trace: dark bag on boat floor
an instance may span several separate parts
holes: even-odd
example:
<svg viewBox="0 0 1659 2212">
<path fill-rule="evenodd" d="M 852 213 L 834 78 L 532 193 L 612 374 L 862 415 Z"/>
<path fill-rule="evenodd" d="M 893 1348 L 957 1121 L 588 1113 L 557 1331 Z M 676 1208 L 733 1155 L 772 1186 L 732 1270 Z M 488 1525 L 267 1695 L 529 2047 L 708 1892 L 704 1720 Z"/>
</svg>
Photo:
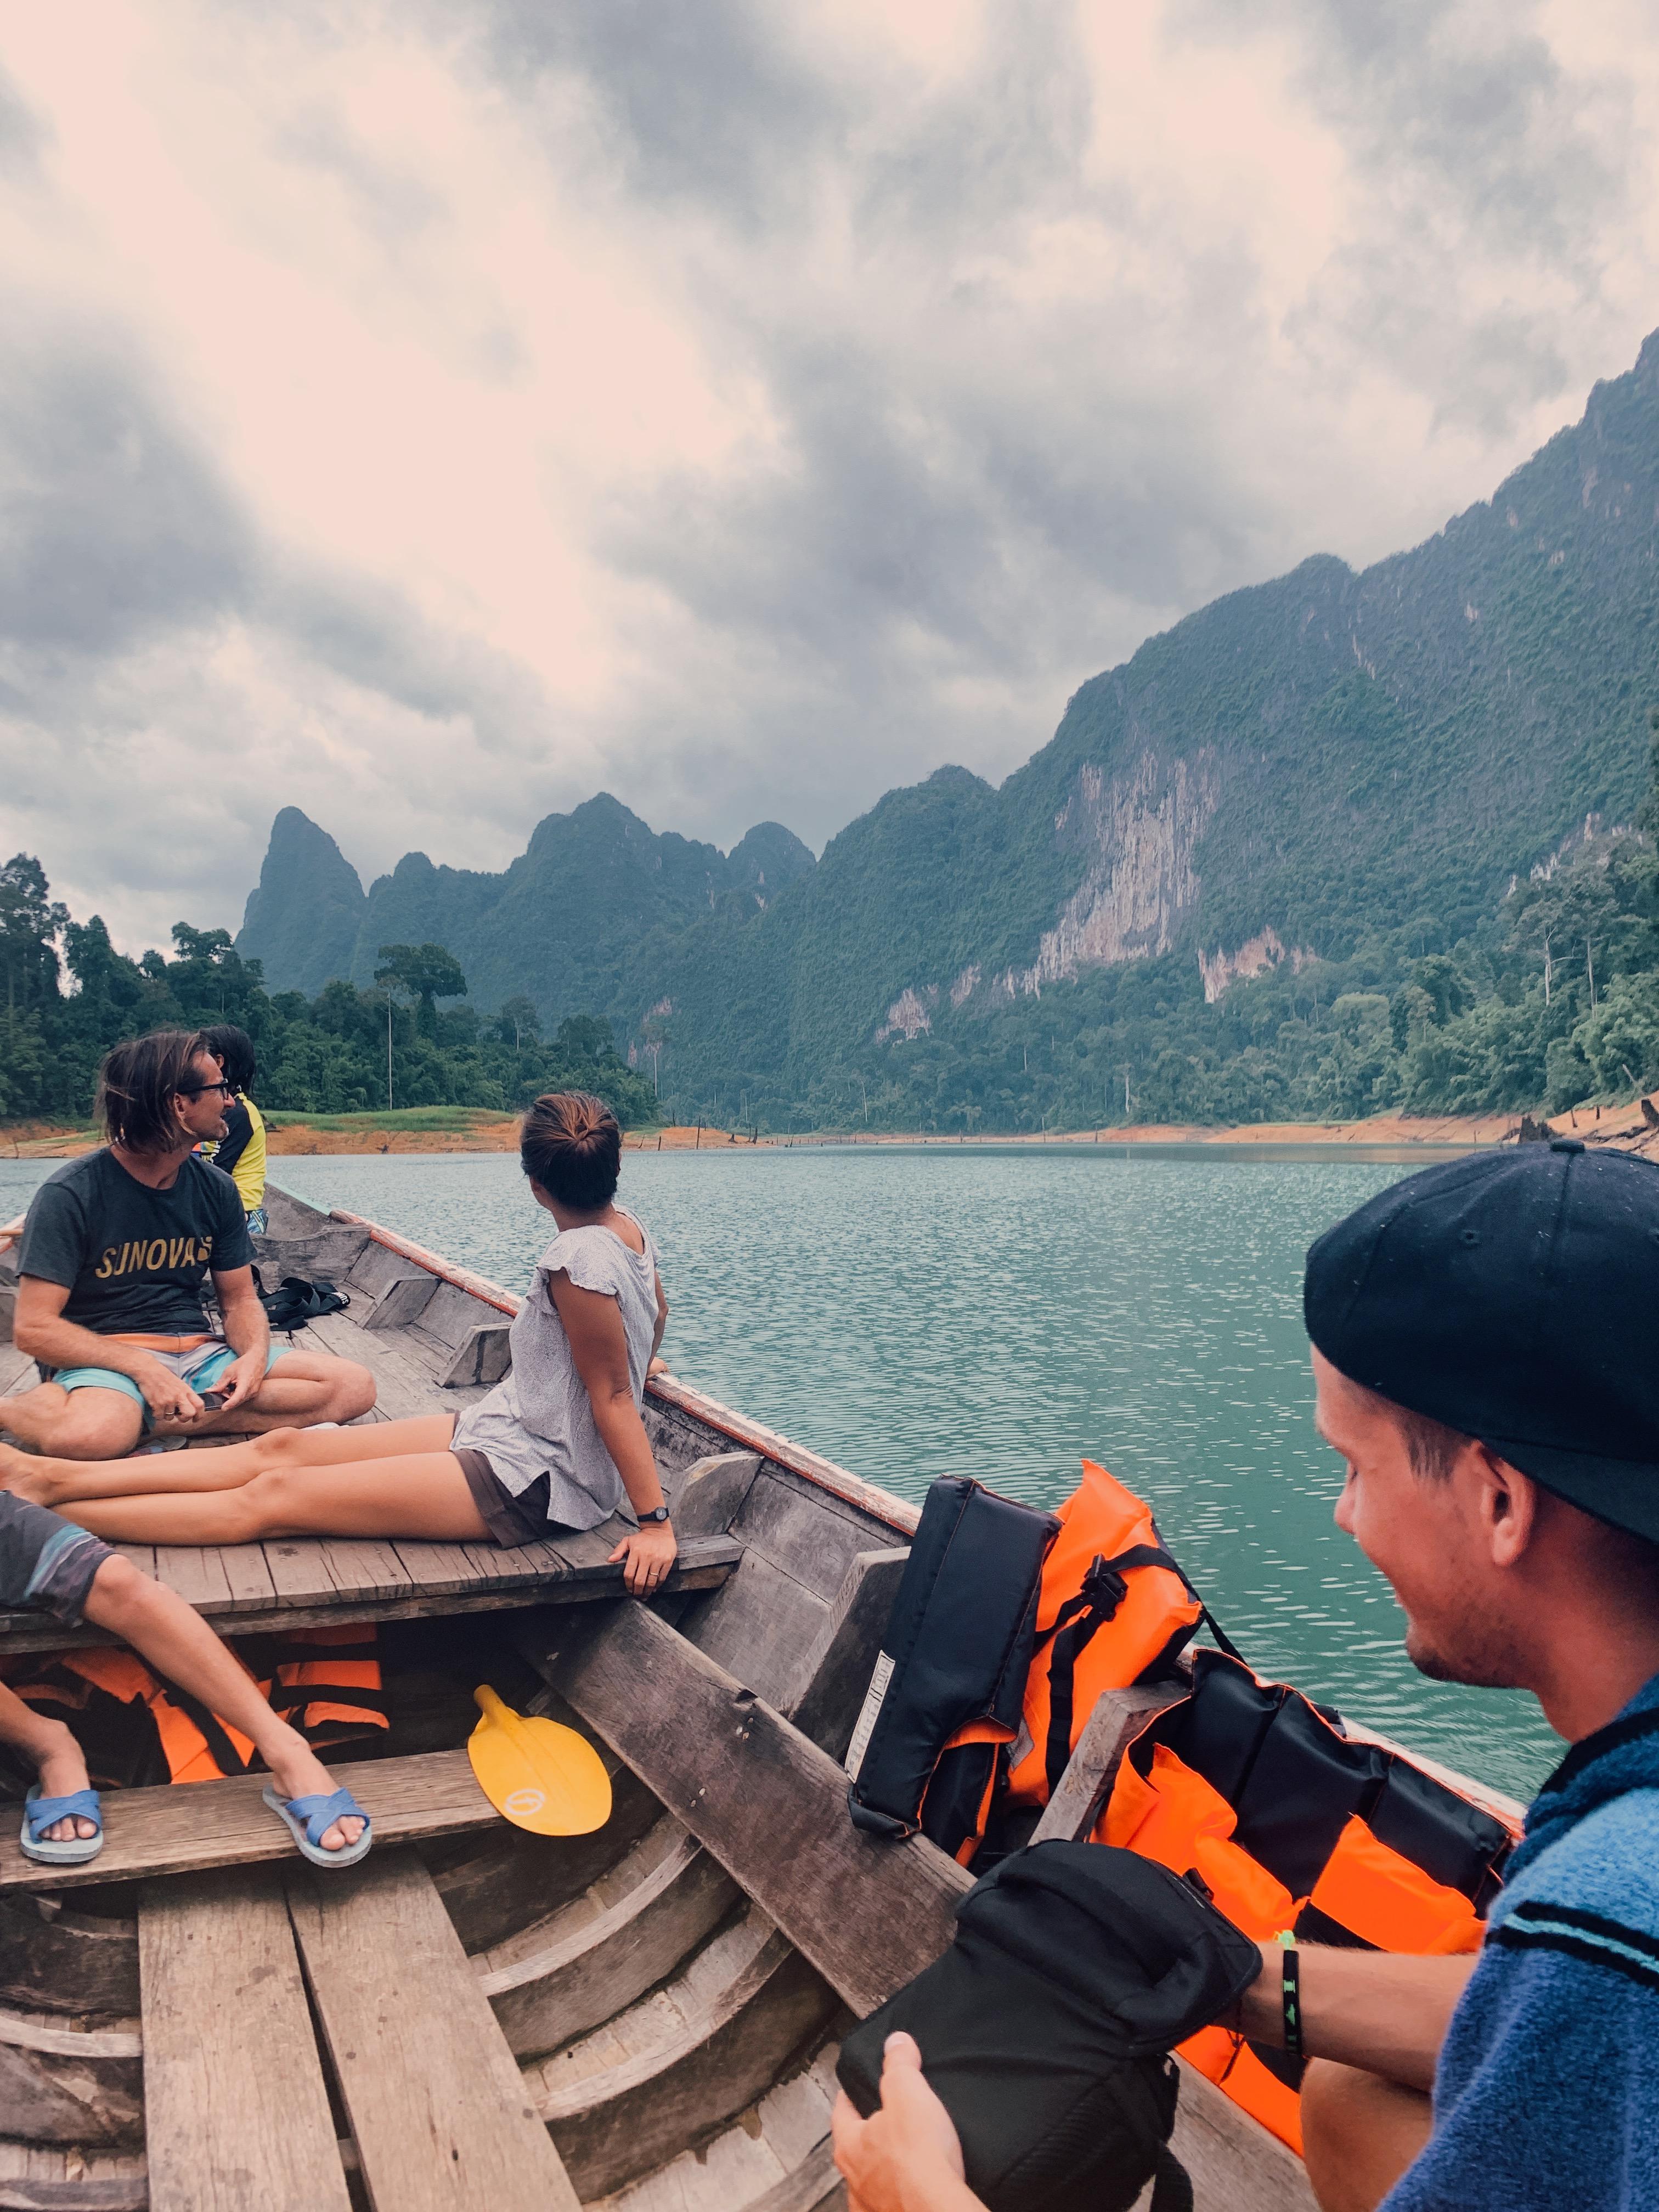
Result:
<svg viewBox="0 0 1659 2212">
<path fill-rule="evenodd" d="M 350 1297 L 325 1279 L 309 1279 L 297 1276 L 285 1276 L 276 1291 L 265 1291 L 256 1268 L 254 1281 L 271 1331 L 279 1333 L 296 1329 L 309 1322 L 346 1309 Z"/>
<path fill-rule="evenodd" d="M 1179 2074 L 1169 2050 L 1228 2009 L 1260 1972 L 1260 1951 L 1185 1881 L 1145 1858 L 1106 1846 L 1054 1840 L 1012 1854 L 961 1900 L 952 1948 L 849 2033 L 842 2045 L 837 2075 L 861 2115 L 877 2108 L 884 2039 L 902 2028 L 918 2041 L 927 2078 L 948 2110 L 962 2142 L 967 2183 L 993 2212 L 1125 2212 L 1156 2174 L 1153 2212 L 1190 2212 L 1191 2184 L 1167 2146 L 1175 2116 Z"/>
</svg>

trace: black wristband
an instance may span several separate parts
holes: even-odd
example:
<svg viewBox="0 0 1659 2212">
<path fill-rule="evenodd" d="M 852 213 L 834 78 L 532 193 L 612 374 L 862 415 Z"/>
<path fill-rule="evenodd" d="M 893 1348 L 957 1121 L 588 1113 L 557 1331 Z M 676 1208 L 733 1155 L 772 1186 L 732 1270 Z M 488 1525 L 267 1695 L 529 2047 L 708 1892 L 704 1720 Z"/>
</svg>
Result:
<svg viewBox="0 0 1659 2212">
<path fill-rule="evenodd" d="M 1284 2045 L 1288 2057 L 1299 2062 L 1304 2057 L 1302 2008 L 1299 1983 L 1299 1954 L 1296 1948 L 1287 1948 L 1282 1953 L 1282 1991 Z"/>
</svg>

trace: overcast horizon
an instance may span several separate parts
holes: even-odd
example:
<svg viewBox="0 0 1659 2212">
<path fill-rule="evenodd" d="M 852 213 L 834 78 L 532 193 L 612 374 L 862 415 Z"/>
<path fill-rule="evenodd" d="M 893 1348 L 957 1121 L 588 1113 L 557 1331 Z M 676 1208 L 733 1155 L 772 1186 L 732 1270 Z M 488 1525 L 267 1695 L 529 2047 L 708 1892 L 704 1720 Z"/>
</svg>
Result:
<svg viewBox="0 0 1659 2212">
<path fill-rule="evenodd" d="M 781 820 L 816 848 L 887 790 L 955 762 L 998 782 L 1047 741 L 1076 687 L 1212 598 L 1331 552 L 1358 568 L 1429 537 L 1581 412 L 1593 383 L 1626 372 L 1659 314 L 1659 28 L 1635 0 L 1405 0 L 1382 12 L 1325 0 L 1036 0 L 704 5 L 672 13 L 628 1 L 300 1 L 257 12 L 186 0 L 106 0 L 9 20 L 0 55 L 0 854 L 33 852 L 77 915 L 101 910 L 125 950 L 165 942 L 173 921 L 238 927 L 277 809 L 296 805 L 333 836 L 367 884 L 412 848 L 457 866 L 504 868 L 540 818 L 608 789 L 652 825 L 729 847 L 756 821 Z"/>
</svg>

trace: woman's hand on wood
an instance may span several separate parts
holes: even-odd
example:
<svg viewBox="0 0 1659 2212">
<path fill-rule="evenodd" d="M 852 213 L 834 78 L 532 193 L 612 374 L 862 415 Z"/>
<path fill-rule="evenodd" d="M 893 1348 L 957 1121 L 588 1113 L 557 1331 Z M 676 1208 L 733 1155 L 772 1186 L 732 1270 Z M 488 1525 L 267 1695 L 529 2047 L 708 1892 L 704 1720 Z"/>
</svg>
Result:
<svg viewBox="0 0 1659 2212">
<path fill-rule="evenodd" d="M 624 1564 L 624 1584 L 629 1594 L 640 1598 L 651 1595 L 665 1580 L 678 1557 L 678 1542 L 670 1522 L 645 1523 L 621 1540 L 610 1556 L 611 1563 Z"/>
</svg>

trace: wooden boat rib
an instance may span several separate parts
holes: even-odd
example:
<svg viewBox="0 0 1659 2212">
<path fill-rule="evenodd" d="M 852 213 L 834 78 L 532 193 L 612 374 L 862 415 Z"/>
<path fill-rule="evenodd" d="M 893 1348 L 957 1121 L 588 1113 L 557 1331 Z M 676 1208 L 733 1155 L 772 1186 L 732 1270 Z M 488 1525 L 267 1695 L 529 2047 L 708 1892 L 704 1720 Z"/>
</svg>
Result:
<svg viewBox="0 0 1659 2212">
<path fill-rule="evenodd" d="M 850 1827 L 840 1765 L 878 1646 L 917 1510 L 668 1376 L 648 1387 L 645 1416 L 684 1546 L 672 1592 L 651 1609 L 619 1599 L 612 1528 L 527 1548 L 309 1540 L 133 1555 L 201 1606 L 223 1634 L 346 1619 L 378 1621 L 392 1726 L 380 1756 L 345 1762 L 377 1821 L 377 1849 L 352 1875 L 312 1875 L 258 1801 L 258 1777 L 110 1796 L 106 1850 L 92 1870 L 40 1869 L 0 1830 L 0 2212 L 189 2212 L 210 2206 L 576 2207 L 629 2212 L 819 2212 L 845 2201 L 828 2146 L 836 2034 L 942 1949 L 968 1875 L 923 1839 L 878 1844 Z M 371 1223 L 271 1194 L 262 1267 L 340 1281 L 353 1304 L 294 1339 L 363 1361 L 378 1379 L 377 1420 L 471 1403 L 505 1371 L 513 1295 Z M 484 1678 L 587 1733 L 613 1772 L 614 1814 L 596 1836 L 548 1840 L 506 1826 L 482 1798 L 460 1749 Z M 1176 2135 L 1204 2212 L 1304 2212 L 1313 2203 L 1297 2160 L 1189 2069 Z M 1086 1834 L 1124 1743 L 1160 1693 L 1129 1691 L 1101 1700 L 1038 1833 Z M 0 1653 L 47 1650 L 70 1638 L 35 1616 L 0 1614 Z M 0 1342 L 0 1393 L 29 1386 L 33 1367 Z"/>
</svg>

